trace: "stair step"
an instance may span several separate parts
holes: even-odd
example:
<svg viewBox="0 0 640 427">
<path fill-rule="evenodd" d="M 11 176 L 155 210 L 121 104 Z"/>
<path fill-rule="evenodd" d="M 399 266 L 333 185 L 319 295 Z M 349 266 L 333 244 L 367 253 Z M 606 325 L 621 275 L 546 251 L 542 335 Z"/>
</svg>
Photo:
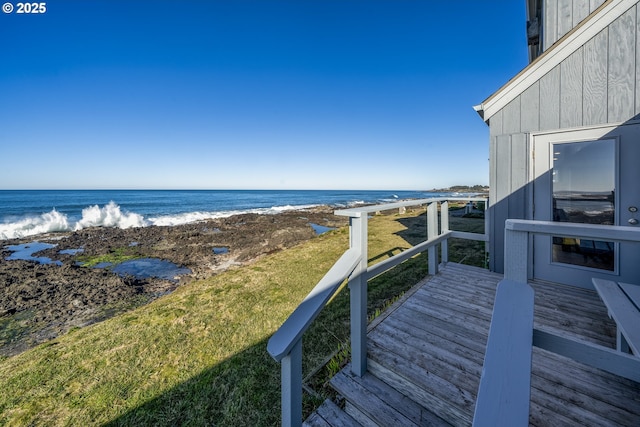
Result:
<svg viewBox="0 0 640 427">
<path fill-rule="evenodd" d="M 409 378 L 400 375 L 396 372 L 412 372 L 409 366 L 398 367 L 383 358 L 368 358 L 368 371 L 403 395 L 408 396 L 425 408 L 425 412 L 431 413 L 435 418 L 434 423 L 440 420 L 441 425 L 471 425 L 473 416 L 474 402 L 470 394 L 425 371 L 416 372 Z M 434 383 L 438 389 L 435 394 L 433 386 L 429 387 L 429 382 Z M 402 361 L 389 355 L 393 362 Z M 456 401 L 460 406 L 452 404 Z M 443 420 L 449 420 L 449 424 Z"/>
<path fill-rule="evenodd" d="M 361 427 L 361 425 L 329 399 L 326 399 L 323 403 L 303 424 L 303 427 Z"/>
<path fill-rule="evenodd" d="M 412 426 L 448 426 L 449 424 L 426 409 L 370 373 L 365 374 L 362 378 L 351 373 L 349 366 L 331 379 L 331 386 L 346 399 L 346 412 L 364 426 L 389 426 L 393 425 Z"/>
</svg>

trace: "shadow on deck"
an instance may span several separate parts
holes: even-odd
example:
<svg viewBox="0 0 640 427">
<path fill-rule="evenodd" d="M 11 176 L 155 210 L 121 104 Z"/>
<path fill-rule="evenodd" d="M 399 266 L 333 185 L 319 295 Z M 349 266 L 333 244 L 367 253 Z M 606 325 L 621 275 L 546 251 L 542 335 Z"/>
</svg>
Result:
<svg viewBox="0 0 640 427">
<path fill-rule="evenodd" d="M 450 263 L 435 276 L 426 279 L 369 326 L 368 339 L 368 373 L 362 378 L 353 375 L 348 366 L 330 381 L 341 397 L 339 404 L 327 401 L 304 422 L 308 426 L 380 425 L 384 426 L 471 425 L 492 312 L 496 286 L 503 276 L 479 268 Z M 531 385 L 530 426 L 640 426 L 640 383 L 584 365 L 562 356 L 534 347 Z M 532 281 L 535 292 L 535 327 L 615 349 L 615 324 L 608 318 L 606 308 L 595 292 L 542 281 Z"/>
</svg>

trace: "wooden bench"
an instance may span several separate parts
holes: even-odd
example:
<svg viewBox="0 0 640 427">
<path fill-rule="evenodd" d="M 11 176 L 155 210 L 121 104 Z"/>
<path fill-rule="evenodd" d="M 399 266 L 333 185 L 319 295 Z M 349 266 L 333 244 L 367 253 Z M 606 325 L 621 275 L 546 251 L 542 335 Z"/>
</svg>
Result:
<svg viewBox="0 0 640 427">
<path fill-rule="evenodd" d="M 636 356 L 640 356 L 640 286 L 623 283 L 618 283 L 613 281 L 593 278 L 592 281 L 600 297 L 608 309 L 609 315 L 615 321 L 617 329 L 617 350 L 626 353 L 632 352 Z"/>
<path fill-rule="evenodd" d="M 493 311 L 473 422 L 473 427 L 496 426 L 528 426 L 530 398 L 534 307 L 534 291 L 528 284 L 505 279 L 500 282 L 497 287 Z"/>
</svg>

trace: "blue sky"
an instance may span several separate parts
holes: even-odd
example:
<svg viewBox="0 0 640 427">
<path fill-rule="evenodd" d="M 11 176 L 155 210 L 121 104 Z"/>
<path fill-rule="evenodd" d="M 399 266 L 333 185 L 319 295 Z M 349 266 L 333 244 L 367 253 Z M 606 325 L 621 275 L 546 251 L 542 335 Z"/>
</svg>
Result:
<svg viewBox="0 0 640 427">
<path fill-rule="evenodd" d="M 488 184 L 488 128 L 472 109 L 526 66 L 525 0 L 467 0 L 440 2 L 424 0 L 224 1 L 69 1 L 47 1 L 45 14 L 0 14 L 0 189 L 156 188 L 233 189 L 372 189 L 421 190 L 463 184 Z"/>
</svg>

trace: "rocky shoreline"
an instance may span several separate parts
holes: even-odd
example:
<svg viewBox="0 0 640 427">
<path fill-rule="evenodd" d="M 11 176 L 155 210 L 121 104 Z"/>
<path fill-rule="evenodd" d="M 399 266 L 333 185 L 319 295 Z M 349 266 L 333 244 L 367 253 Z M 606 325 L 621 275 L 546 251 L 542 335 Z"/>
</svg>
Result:
<svg viewBox="0 0 640 427">
<path fill-rule="evenodd" d="M 154 300 L 193 280 L 204 279 L 234 266 L 245 265 L 264 255 L 282 250 L 318 235 L 312 224 L 332 228 L 347 225 L 347 218 L 334 216 L 331 208 L 325 206 L 297 211 L 288 211 L 273 215 L 245 214 L 176 226 L 155 226 L 124 229 L 100 227 L 65 233 L 53 233 L 21 239 L 0 241 L 0 357 L 9 357 L 65 333 L 74 328 L 90 325 Z M 107 268 L 94 268 L 80 265 L 103 259 L 115 259 L 119 257 L 139 259 L 148 258 L 164 260 L 189 269 L 192 273 L 169 279 L 120 275 Z M 35 241 L 55 244 L 53 248 L 45 249 L 33 255 L 47 257 L 62 264 L 43 264 L 32 261 L 5 259 L 12 254 L 7 246 L 31 243 Z"/>
</svg>

